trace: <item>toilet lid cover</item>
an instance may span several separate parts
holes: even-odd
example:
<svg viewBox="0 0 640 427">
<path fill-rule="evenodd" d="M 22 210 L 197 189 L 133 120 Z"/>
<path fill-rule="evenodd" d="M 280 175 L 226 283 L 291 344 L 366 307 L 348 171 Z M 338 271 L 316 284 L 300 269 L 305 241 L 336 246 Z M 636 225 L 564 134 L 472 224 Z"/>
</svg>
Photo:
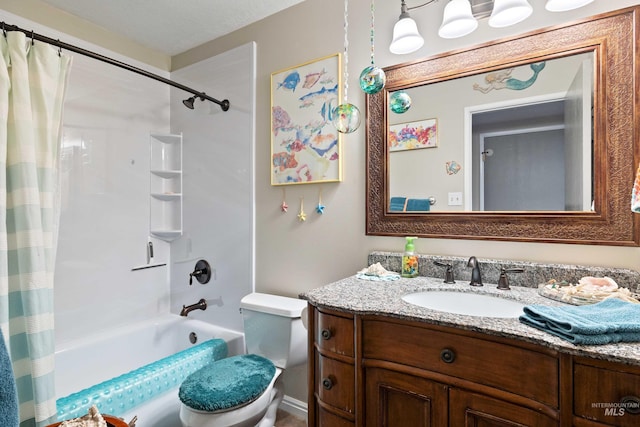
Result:
<svg viewBox="0 0 640 427">
<path fill-rule="evenodd" d="M 266 390 L 277 370 L 271 361 L 259 355 L 250 354 L 224 358 L 209 364 L 191 374 L 184 380 L 179 389 L 179 399 L 186 405 L 196 410 L 212 412 L 228 409 L 249 403 L 259 397 Z"/>
</svg>

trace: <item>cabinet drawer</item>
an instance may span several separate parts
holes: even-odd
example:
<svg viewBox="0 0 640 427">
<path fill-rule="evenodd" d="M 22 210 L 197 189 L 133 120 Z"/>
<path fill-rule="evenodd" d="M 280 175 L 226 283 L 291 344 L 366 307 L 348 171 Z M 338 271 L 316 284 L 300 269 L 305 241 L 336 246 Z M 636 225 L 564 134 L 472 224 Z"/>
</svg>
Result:
<svg viewBox="0 0 640 427">
<path fill-rule="evenodd" d="M 325 357 L 316 352 L 315 392 L 319 399 L 323 402 L 351 414 L 355 414 L 355 370 L 353 365 L 336 360 L 329 357 Z"/>
<path fill-rule="evenodd" d="M 327 314 L 316 309 L 315 330 L 315 341 L 321 350 L 328 351 L 347 356 L 354 357 L 354 335 L 353 318 L 336 316 L 337 315 Z"/>
<path fill-rule="evenodd" d="M 354 422 L 341 417 L 330 412 L 324 408 L 318 405 L 317 412 L 317 426 L 326 427 L 354 427 Z"/>
<path fill-rule="evenodd" d="M 548 354 L 514 346 L 470 336 L 433 329 L 427 326 L 412 326 L 387 320 L 364 320 L 363 325 L 363 355 L 365 359 L 386 360 L 420 368 L 507 391 L 544 403 L 558 409 L 559 393 L 559 359 Z"/>
<path fill-rule="evenodd" d="M 606 423 L 615 426 L 640 426 L 640 420 L 640 373 L 631 373 L 620 364 L 620 371 L 613 367 L 609 369 L 591 366 L 575 362 L 574 369 L 574 415 L 581 417 Z"/>
</svg>

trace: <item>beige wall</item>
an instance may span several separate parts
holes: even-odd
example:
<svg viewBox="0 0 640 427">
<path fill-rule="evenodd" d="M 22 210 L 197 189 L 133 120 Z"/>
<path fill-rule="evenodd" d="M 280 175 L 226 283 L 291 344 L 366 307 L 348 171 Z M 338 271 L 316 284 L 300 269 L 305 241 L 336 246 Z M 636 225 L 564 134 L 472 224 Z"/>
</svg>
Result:
<svg viewBox="0 0 640 427">
<path fill-rule="evenodd" d="M 259 291 L 294 295 L 352 274 L 366 264 L 366 254 L 373 250 L 402 250 L 404 242 L 401 237 L 365 236 L 365 138 L 364 125 L 357 131 L 345 136 L 343 149 L 344 179 L 342 183 L 322 185 L 322 199 L 327 208 L 323 216 L 313 213 L 320 189 L 320 185 L 299 185 L 286 187 L 286 199 L 291 208 L 284 215 L 279 208 L 282 198 L 282 187 L 271 187 L 269 178 L 270 136 L 270 73 L 343 50 L 343 2 L 339 0 L 307 0 L 300 4 L 262 21 L 173 58 L 173 67 L 182 67 L 252 40 L 258 44 L 257 78 L 256 215 L 256 285 Z M 449 40 L 438 39 L 436 33 L 446 1 L 442 1 L 411 12 L 427 41 L 422 49 L 410 55 L 396 56 L 388 52 L 392 27 L 399 14 L 399 1 L 376 1 L 376 65 L 383 66 L 411 60 L 489 40 L 589 16 L 615 8 L 638 4 L 638 1 L 597 1 L 577 11 L 553 14 L 544 10 L 542 1 L 533 1 L 535 13 L 517 28 L 491 29 L 483 20 L 477 32 L 461 39 Z M 640 249 L 603 246 L 426 239 L 416 241 L 417 252 L 445 255 L 469 256 L 621 267 L 640 269 Z M 357 82 L 360 71 L 369 64 L 370 4 L 368 0 L 352 0 L 349 4 L 349 101 L 365 111 L 365 95 L 359 90 Z M 297 221 L 296 214 L 301 196 L 309 219 L 304 224 Z"/>
</svg>

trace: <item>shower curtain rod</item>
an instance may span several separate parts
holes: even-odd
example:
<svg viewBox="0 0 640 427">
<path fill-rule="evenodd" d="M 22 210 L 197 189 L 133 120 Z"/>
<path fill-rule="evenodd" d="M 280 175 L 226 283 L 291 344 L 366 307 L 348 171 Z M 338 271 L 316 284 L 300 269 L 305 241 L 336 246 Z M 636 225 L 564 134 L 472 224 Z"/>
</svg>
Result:
<svg viewBox="0 0 640 427">
<path fill-rule="evenodd" d="M 56 47 L 80 54 L 136 73 L 144 76 L 164 83 L 190 93 L 204 101 L 206 99 L 220 106 L 223 111 L 227 111 L 231 105 L 227 99 L 220 101 L 207 95 L 203 92 L 199 92 L 191 88 L 181 84 L 133 66 L 85 49 L 48 37 L 35 33 L 31 30 L 26 30 L 19 27 L 2 22 L 0 27 L 6 36 L 6 31 L 19 31 L 24 33 L 32 39 L 47 43 Z"/>
</svg>

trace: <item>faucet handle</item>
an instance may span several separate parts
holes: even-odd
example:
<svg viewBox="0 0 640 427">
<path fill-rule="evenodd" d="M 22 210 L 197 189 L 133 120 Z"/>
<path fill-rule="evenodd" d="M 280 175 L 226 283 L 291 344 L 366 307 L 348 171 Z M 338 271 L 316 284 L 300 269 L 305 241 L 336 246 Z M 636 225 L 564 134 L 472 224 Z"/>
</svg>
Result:
<svg viewBox="0 0 640 427">
<path fill-rule="evenodd" d="M 506 269 L 502 266 L 499 278 L 498 283 L 497 289 L 504 290 L 510 290 L 510 288 L 507 273 L 520 273 L 524 272 L 524 269 L 520 268 L 516 268 Z"/>
<path fill-rule="evenodd" d="M 211 268 L 209 264 L 206 260 L 201 259 L 197 262 L 195 266 L 195 270 L 189 274 L 189 285 L 192 285 L 194 276 L 199 283 L 204 284 L 208 283 L 211 277 Z"/>
<path fill-rule="evenodd" d="M 445 267 L 446 267 L 444 283 L 448 284 L 452 284 L 455 283 L 453 269 L 452 264 L 438 261 L 434 261 L 434 264 L 438 266 Z"/>
</svg>

